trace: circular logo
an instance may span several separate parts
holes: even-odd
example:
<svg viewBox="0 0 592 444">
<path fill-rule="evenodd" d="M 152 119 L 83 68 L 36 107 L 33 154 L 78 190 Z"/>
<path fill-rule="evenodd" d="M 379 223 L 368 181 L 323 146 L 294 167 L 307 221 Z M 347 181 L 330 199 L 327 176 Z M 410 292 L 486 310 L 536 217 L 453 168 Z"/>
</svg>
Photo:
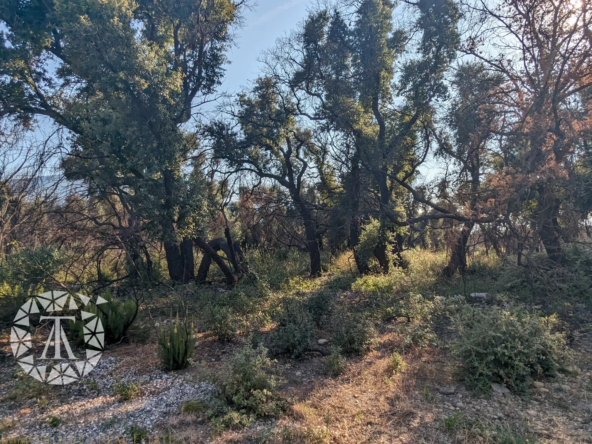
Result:
<svg viewBox="0 0 592 444">
<path fill-rule="evenodd" d="M 48 292 L 29 298 L 20 308 L 14 320 L 10 341 L 14 357 L 19 365 L 27 374 L 40 381 L 55 385 L 66 385 L 79 380 L 90 373 L 99 362 L 104 346 L 104 330 L 98 310 L 90 308 L 82 309 L 89 304 L 90 298 L 85 295 L 54 291 Z M 71 335 L 73 330 L 77 331 L 81 341 L 84 337 L 84 352 L 73 350 L 67 336 L 67 330 Z M 32 332 L 40 331 L 50 332 L 44 341 L 38 344 L 32 339 Z M 99 295 L 94 303 L 97 306 L 108 302 Z M 39 322 L 37 326 L 32 326 L 32 321 Z M 80 312 L 79 321 L 75 316 Z M 65 329 L 68 324 L 71 328 Z M 44 328 L 39 329 L 42 324 Z"/>
</svg>

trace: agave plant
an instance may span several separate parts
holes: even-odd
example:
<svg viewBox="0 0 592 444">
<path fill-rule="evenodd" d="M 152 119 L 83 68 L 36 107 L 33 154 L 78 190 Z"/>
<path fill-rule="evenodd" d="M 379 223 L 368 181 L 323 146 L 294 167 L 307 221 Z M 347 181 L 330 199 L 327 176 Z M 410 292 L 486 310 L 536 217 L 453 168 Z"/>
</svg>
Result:
<svg viewBox="0 0 592 444">
<path fill-rule="evenodd" d="M 167 370 L 179 370 L 187 367 L 193 354 L 195 344 L 193 324 L 188 323 L 186 317 L 180 322 L 178 312 L 175 321 L 170 323 L 169 328 L 165 327 L 159 328 L 158 335 L 158 351 L 159 357 L 162 363 Z"/>
</svg>

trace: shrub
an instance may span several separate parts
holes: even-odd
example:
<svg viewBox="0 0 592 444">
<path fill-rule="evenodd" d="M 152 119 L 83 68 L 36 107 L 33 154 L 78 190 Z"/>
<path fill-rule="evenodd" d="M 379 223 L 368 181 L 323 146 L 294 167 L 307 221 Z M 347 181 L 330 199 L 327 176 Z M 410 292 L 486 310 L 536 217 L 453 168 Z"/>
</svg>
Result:
<svg viewBox="0 0 592 444">
<path fill-rule="evenodd" d="M 407 350 L 415 348 L 424 348 L 436 343 L 437 337 L 428 325 L 412 325 L 406 327 L 403 333 L 404 337 L 404 349 Z"/>
<path fill-rule="evenodd" d="M 218 305 L 209 302 L 204 308 L 203 317 L 203 326 L 208 332 L 209 336 L 217 337 L 221 341 L 227 342 L 231 340 L 235 337 L 237 330 L 237 317 L 231 307 Z"/>
<path fill-rule="evenodd" d="M 21 402 L 33 399 L 52 397 L 52 388 L 47 384 L 38 381 L 30 377 L 23 371 L 19 369 L 16 373 L 15 376 L 17 380 L 15 386 L 2 397 L 0 397 L 0 402 L 10 401 L 12 402 L 17 401 Z"/>
<path fill-rule="evenodd" d="M 181 323 L 178 314 L 176 320 L 170 323 L 168 328 L 162 327 L 158 333 L 158 355 L 164 367 L 168 370 L 178 370 L 186 368 L 189 364 L 189 360 L 192 359 L 195 343 L 193 324 L 189 325 L 186 319 Z"/>
<path fill-rule="evenodd" d="M 17 284 L 11 285 L 5 282 L 0 282 L 0 324 L 11 324 L 15 316 L 19 309 L 25 301 L 27 296 L 34 293 L 29 292 L 29 295 L 25 292 L 22 286 Z"/>
<path fill-rule="evenodd" d="M 341 374 L 345 370 L 347 363 L 346 359 L 342 356 L 340 348 L 333 347 L 330 355 L 326 359 L 325 363 L 327 367 L 328 373 L 332 376 L 337 376 Z"/>
<path fill-rule="evenodd" d="M 318 328 L 322 328 L 329 325 L 332 312 L 334 308 L 334 298 L 332 293 L 326 291 L 322 291 L 312 295 L 307 301 L 305 305 L 306 309 L 310 314 L 313 321 Z"/>
<path fill-rule="evenodd" d="M 360 315 L 347 312 L 342 308 L 335 311 L 332 317 L 332 339 L 334 344 L 342 350 L 342 352 L 347 354 L 367 352 L 373 344 L 376 336 L 376 332 L 372 324 L 366 319 Z"/>
<path fill-rule="evenodd" d="M 488 310 L 471 308 L 464 311 L 458 320 L 460 338 L 454 346 L 454 350 L 462 362 L 461 373 L 469 386 L 480 391 L 491 392 L 491 382 L 502 383 L 517 391 L 526 391 L 531 384 L 532 378 L 547 375 L 554 376 L 564 355 L 565 339 L 562 334 L 552 332 L 557 325 L 556 317 L 543 318 L 520 311 L 507 311 L 495 308 Z"/>
<path fill-rule="evenodd" d="M 225 367 L 218 382 L 221 388 L 223 399 L 231 406 L 242 413 L 252 414 L 258 417 L 264 417 L 277 416 L 283 409 L 283 403 L 276 392 L 276 384 L 274 379 L 266 374 L 265 370 L 270 367 L 271 361 L 267 355 L 267 349 L 261 346 L 256 349 L 246 346 L 235 352 Z"/>
<path fill-rule="evenodd" d="M 404 372 L 407 366 L 403 358 L 399 353 L 395 352 L 391 355 L 388 365 L 389 370 L 392 374 L 396 374 Z"/>
<path fill-rule="evenodd" d="M 58 251 L 52 248 L 24 248 L 11 255 L 7 256 L 0 266 L 0 282 L 5 282 L 12 286 L 21 285 L 26 293 L 33 294 L 28 291 L 37 286 L 41 286 L 53 277 L 58 273 L 63 262 Z"/>
<path fill-rule="evenodd" d="M 139 383 L 135 383 L 131 382 L 127 383 L 123 382 L 116 382 L 113 386 L 113 394 L 118 397 L 120 401 L 125 401 L 137 398 L 141 393 L 141 387 Z"/>
<path fill-rule="evenodd" d="M 136 425 L 133 425 L 128 428 L 127 432 L 131 437 L 131 441 L 132 443 L 139 444 L 143 442 L 148 440 L 148 434 L 149 432 L 145 429 L 141 427 Z"/>
<path fill-rule="evenodd" d="M 54 416 L 50 416 L 48 420 L 49 425 L 54 428 L 59 426 L 61 421 L 60 422 L 60 418 Z"/>
<path fill-rule="evenodd" d="M 315 338 L 315 328 L 311 316 L 300 302 L 292 299 L 289 299 L 284 302 L 280 316 L 278 325 L 273 334 L 273 340 L 274 348 L 279 352 L 287 352 L 294 358 L 298 358 L 313 346 Z"/>
<path fill-rule="evenodd" d="M 101 319 L 105 332 L 105 344 L 115 344 L 120 342 L 126 335 L 136 318 L 138 313 L 139 307 L 136 301 L 130 299 L 124 302 L 112 296 L 109 291 L 99 295 L 108 302 L 99 306 L 89 303 L 84 309 L 84 311 L 96 314 Z M 73 338 L 80 343 L 84 343 L 84 335 L 83 331 L 84 323 L 81 319 L 70 323 Z"/>
</svg>

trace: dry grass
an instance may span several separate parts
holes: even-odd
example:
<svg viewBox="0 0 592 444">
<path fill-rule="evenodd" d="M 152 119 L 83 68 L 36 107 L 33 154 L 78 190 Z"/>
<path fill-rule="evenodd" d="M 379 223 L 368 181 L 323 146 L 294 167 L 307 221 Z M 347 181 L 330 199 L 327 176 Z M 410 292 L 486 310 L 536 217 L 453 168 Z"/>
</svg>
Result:
<svg viewBox="0 0 592 444">
<path fill-rule="evenodd" d="M 431 404 L 423 397 L 417 386 L 423 381 L 442 373 L 433 372 L 432 361 L 439 361 L 437 351 L 429 350 L 421 354 L 409 354 L 405 356 L 408 366 L 407 371 L 394 377 L 388 369 L 390 350 L 380 349 L 368 354 L 365 358 L 351 362 L 344 374 L 338 378 L 318 381 L 317 386 L 311 393 L 297 400 L 292 408 L 292 417 L 301 429 L 306 431 L 307 441 L 346 443 L 388 443 L 433 442 L 434 415 Z M 383 336 L 383 341 L 390 339 Z"/>
</svg>

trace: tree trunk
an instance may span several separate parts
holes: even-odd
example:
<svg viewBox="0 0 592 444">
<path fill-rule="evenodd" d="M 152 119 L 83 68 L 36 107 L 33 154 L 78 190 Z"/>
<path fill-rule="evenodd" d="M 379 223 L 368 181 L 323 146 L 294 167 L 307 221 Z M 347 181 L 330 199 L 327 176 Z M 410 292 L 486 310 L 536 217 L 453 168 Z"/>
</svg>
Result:
<svg viewBox="0 0 592 444">
<path fill-rule="evenodd" d="M 165 241 L 164 245 L 166 260 L 170 279 L 176 281 L 183 281 L 183 263 L 179 246 L 177 242 L 171 241 Z"/>
<path fill-rule="evenodd" d="M 374 174 L 378 181 L 380 192 L 380 205 L 381 217 L 380 215 L 381 230 L 386 230 L 389 224 L 388 221 L 388 217 L 386 213 L 388 211 L 391 199 L 391 192 L 388 185 L 386 172 L 380 171 Z M 385 241 L 381 240 L 375 248 L 374 253 L 379 263 L 381 269 L 384 274 L 388 274 L 390 267 L 390 265 L 387 253 L 387 246 Z"/>
<path fill-rule="evenodd" d="M 226 279 L 226 283 L 230 286 L 234 286 L 240 275 L 234 275 L 222 257 L 217 254 L 216 250 L 222 249 L 227 255 L 230 254 L 226 243 L 221 239 L 215 239 L 209 243 L 200 237 L 197 237 L 194 241 L 196 245 L 204 251 L 204 256 L 200 265 L 196 279 L 198 283 L 205 283 L 212 259 L 217 264 L 223 273 Z"/>
<path fill-rule="evenodd" d="M 195 277 L 195 273 L 194 269 L 195 265 L 194 261 L 193 240 L 185 238 L 180 245 L 181 260 L 182 268 L 182 282 L 187 283 L 191 282 Z"/>
<path fill-rule="evenodd" d="M 167 169 L 162 172 L 165 191 L 164 208 L 166 215 L 162 223 L 163 227 L 164 245 L 168 270 L 170 279 L 177 281 L 183 281 L 184 269 L 184 263 L 179 245 L 175 226 L 172 217 L 175 182 L 173 171 Z"/>
<path fill-rule="evenodd" d="M 547 253 L 548 258 L 555 263 L 562 264 L 565 258 L 561 242 L 561 234 L 558 230 L 558 225 L 556 222 L 558 216 L 560 203 L 558 199 L 554 195 L 548 184 L 539 187 L 537 230 Z"/>
<path fill-rule="evenodd" d="M 351 197 L 351 209 L 352 215 L 350 221 L 350 233 L 349 246 L 352 248 L 357 268 L 360 274 L 368 274 L 370 270 L 367 261 L 361 257 L 356 249 L 359 243 L 362 230 L 362 221 L 359 215 L 361 191 L 361 175 L 359 154 L 356 151 L 352 159 L 351 180 L 349 189 Z"/>
<path fill-rule="evenodd" d="M 297 206 L 304 223 L 307 247 L 310 257 L 311 277 L 316 277 L 320 276 L 322 271 L 321 266 L 320 251 L 317 239 L 317 235 L 315 225 L 312 214 L 300 197 L 294 190 L 292 193 L 292 197 Z"/>
<path fill-rule="evenodd" d="M 390 266 L 387 253 L 387 246 L 385 242 L 380 242 L 374 249 L 374 254 L 378 261 L 381 269 L 384 274 L 388 274 L 389 272 Z"/>
<path fill-rule="evenodd" d="M 461 274 L 465 273 L 467 264 L 466 261 L 466 247 L 472 230 L 474 226 L 474 222 L 464 222 L 461 232 L 452 251 L 448 265 L 443 269 L 444 276 L 451 277 L 455 274 L 457 270 L 460 270 Z"/>
</svg>

